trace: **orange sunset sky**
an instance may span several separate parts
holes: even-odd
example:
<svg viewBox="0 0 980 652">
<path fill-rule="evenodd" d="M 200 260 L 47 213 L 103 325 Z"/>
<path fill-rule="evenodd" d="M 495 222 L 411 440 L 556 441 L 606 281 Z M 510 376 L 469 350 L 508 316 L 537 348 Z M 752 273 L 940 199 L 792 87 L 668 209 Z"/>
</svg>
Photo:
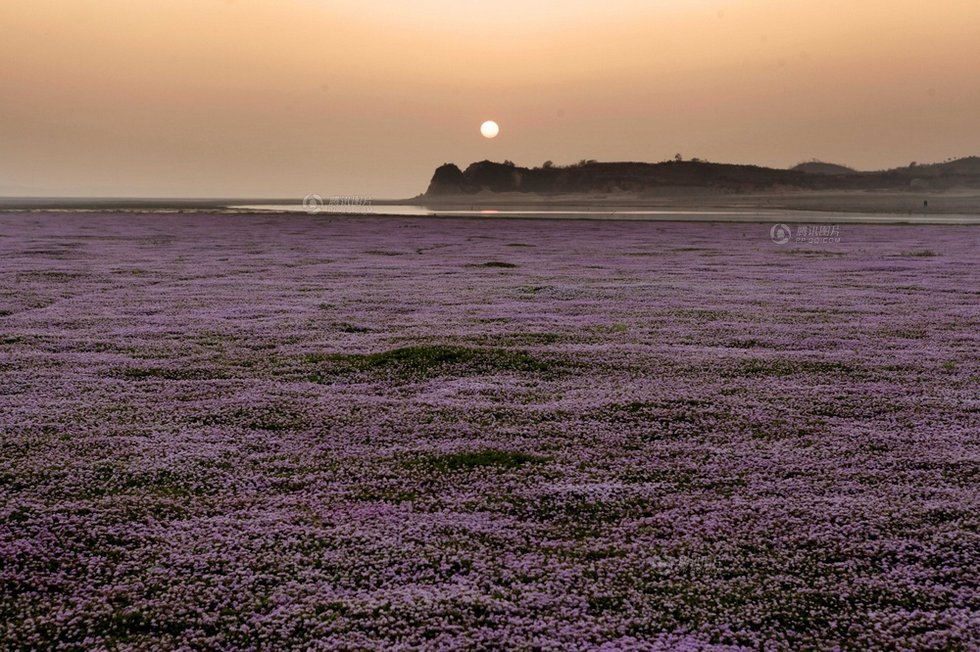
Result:
<svg viewBox="0 0 980 652">
<path fill-rule="evenodd" d="M 451 0 L 33 0 L 0 4 L 0 195 L 299 197 L 309 193 L 404 197 L 423 192 L 437 164 L 510 159 L 523 166 L 583 159 L 658 161 L 678 153 L 717 161 L 789 166 L 811 157 L 871 169 L 980 153 L 980 3 L 976 0 L 601 0 Z M 478 127 L 486 118 L 498 121 L 502 132 L 494 141 L 481 138 Z"/>
</svg>

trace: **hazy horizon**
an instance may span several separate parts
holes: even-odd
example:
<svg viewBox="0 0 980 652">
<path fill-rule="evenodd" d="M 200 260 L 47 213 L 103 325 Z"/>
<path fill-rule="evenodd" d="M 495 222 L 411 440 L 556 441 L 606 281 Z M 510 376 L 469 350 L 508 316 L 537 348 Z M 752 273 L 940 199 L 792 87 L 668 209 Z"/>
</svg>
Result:
<svg viewBox="0 0 980 652">
<path fill-rule="evenodd" d="M 425 0 L 414 3 L 294 0 L 38 1 L 0 6 L 5 32 L 0 57 L 9 63 L 0 72 L 0 196 L 300 197 L 307 193 L 407 197 L 423 192 L 436 165 L 509 159 L 526 166 L 583 159 L 657 161 L 681 154 L 715 161 L 787 167 L 812 158 L 872 170 L 980 153 L 980 81 L 978 77 L 980 4 L 961 0 L 932 3 L 745 0 L 642 1 L 612 0 L 599 6 L 580 0 L 526 6 L 515 0 L 499 0 L 491 5 Z M 501 124 L 499 138 L 482 139 L 478 125 L 489 118 Z"/>
</svg>

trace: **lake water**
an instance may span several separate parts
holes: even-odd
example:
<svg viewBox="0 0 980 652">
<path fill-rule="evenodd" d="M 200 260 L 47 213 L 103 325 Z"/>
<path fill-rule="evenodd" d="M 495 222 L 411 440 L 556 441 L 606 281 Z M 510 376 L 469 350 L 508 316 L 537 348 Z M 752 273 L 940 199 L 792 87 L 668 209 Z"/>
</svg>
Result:
<svg viewBox="0 0 980 652">
<path fill-rule="evenodd" d="M 229 206 L 230 209 L 281 212 L 294 212 L 316 214 L 320 213 L 349 215 L 354 214 L 416 216 L 457 216 L 461 215 L 480 216 L 558 216 L 609 217 L 686 215 L 693 216 L 714 216 L 735 215 L 754 216 L 764 213 L 760 211 L 700 210 L 605 209 L 597 208 L 513 209 L 455 209 L 441 208 L 437 209 L 415 205 L 332 205 L 326 204 L 314 210 L 308 209 L 301 205 L 291 204 L 267 205 L 256 204 Z"/>
<path fill-rule="evenodd" d="M 227 206 L 231 210 L 340 215 L 443 217 L 486 217 L 554 219 L 602 219 L 625 220 L 682 221 L 778 222 L 785 221 L 823 223 L 902 223 L 925 224 L 980 224 L 980 215 L 933 215 L 877 214 L 775 209 L 754 209 L 750 210 L 724 209 L 705 210 L 583 207 L 479 209 L 473 208 L 432 208 L 425 206 L 405 204 L 332 205 L 327 203 L 313 211 L 300 204 L 249 204 Z"/>
</svg>

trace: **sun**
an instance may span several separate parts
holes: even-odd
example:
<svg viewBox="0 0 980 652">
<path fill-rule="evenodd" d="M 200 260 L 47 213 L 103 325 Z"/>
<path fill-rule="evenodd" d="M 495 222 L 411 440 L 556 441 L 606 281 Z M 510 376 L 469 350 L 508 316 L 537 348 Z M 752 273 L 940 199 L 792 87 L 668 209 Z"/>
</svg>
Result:
<svg viewBox="0 0 980 652">
<path fill-rule="evenodd" d="M 499 125 L 495 121 L 489 120 L 482 123 L 480 129 L 481 133 L 485 138 L 490 139 L 495 138 L 499 133 Z"/>
</svg>

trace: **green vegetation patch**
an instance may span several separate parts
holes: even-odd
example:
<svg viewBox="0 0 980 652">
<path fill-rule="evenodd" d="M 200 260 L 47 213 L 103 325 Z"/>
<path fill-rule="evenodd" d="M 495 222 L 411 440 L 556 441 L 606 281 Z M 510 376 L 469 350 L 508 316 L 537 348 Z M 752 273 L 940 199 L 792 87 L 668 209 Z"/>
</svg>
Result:
<svg viewBox="0 0 980 652">
<path fill-rule="evenodd" d="M 861 369 L 847 363 L 836 361 L 772 359 L 753 358 L 740 361 L 736 364 L 730 375 L 742 377 L 783 377 L 801 374 L 831 374 L 852 377 L 862 377 L 866 375 Z"/>
<path fill-rule="evenodd" d="M 17 277 L 19 281 L 38 281 L 65 282 L 81 278 L 85 275 L 80 273 L 60 271 L 33 271 L 20 273 Z"/>
<path fill-rule="evenodd" d="M 547 372 L 555 370 L 556 362 L 539 358 L 523 351 L 507 349 L 434 345 L 430 346 L 410 346 L 369 354 L 311 354 L 304 357 L 305 363 L 316 367 L 314 379 L 319 380 L 334 375 L 348 373 L 371 373 L 406 378 L 444 374 L 473 375 L 502 372 Z"/>
<path fill-rule="evenodd" d="M 514 469 L 529 464 L 546 462 L 547 458 L 522 452 L 487 448 L 476 451 L 467 451 L 445 454 L 432 454 L 412 459 L 408 466 L 423 467 L 427 469 L 445 473 L 470 471 L 481 468 Z"/>
<path fill-rule="evenodd" d="M 190 421 L 203 426 L 235 426 L 251 430 L 275 432 L 280 432 L 303 429 L 309 426 L 310 422 L 302 413 L 287 406 L 277 405 L 267 405 L 265 406 L 241 406 L 194 415 Z"/>
</svg>

